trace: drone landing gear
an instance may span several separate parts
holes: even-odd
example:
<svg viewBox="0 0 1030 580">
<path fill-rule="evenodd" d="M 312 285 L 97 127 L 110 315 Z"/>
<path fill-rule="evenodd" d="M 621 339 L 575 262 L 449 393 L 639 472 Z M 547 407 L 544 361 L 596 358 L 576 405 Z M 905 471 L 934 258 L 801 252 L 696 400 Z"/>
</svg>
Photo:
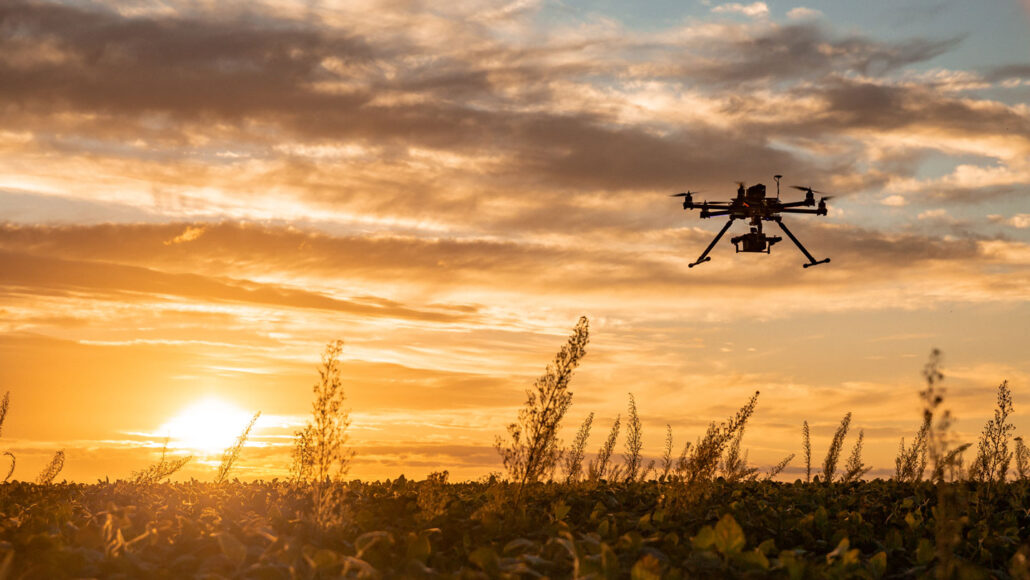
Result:
<svg viewBox="0 0 1030 580">
<path fill-rule="evenodd" d="M 723 227 L 697 260 L 693 263 L 687 265 L 690 269 L 697 265 L 711 260 L 711 258 L 707 256 L 709 253 L 729 228 L 732 224 L 735 218 L 731 218 Z"/>
<path fill-rule="evenodd" d="M 809 260 L 809 263 L 803 264 L 804 269 L 821 264 L 830 263 L 830 258 L 817 261 L 807 250 L 803 245 L 783 223 L 780 219 L 774 219 L 778 225 L 797 246 Z"/>
</svg>

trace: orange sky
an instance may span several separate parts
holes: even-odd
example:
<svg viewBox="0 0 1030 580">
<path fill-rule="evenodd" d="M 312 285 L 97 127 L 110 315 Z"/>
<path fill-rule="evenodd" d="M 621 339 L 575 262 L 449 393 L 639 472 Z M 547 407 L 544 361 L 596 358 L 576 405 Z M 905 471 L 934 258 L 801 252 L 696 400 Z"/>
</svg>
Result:
<svg viewBox="0 0 1030 580">
<path fill-rule="evenodd" d="M 948 57 L 962 51 L 961 39 L 913 35 L 887 39 L 801 11 L 751 15 L 716 10 L 644 32 L 597 13 L 547 27 L 539 22 L 547 3 L 467 3 L 438 11 L 390 2 L 257 5 L 245 12 L 190 2 L 68 5 L 15 1 L 0 6 L 0 389 L 12 393 L 0 447 L 18 455 L 16 478 L 32 480 L 56 449 L 66 449 L 65 478 L 125 477 L 150 463 L 174 416 L 202 401 L 221 401 L 229 424 L 263 411 L 238 473 L 249 478 L 285 475 L 291 434 L 307 413 L 319 354 L 327 341 L 343 338 L 357 478 L 416 477 L 447 468 L 455 479 L 477 478 L 502 468 L 492 445 L 581 314 L 591 318 L 592 342 L 576 379 L 566 439 L 589 412 L 598 414 L 589 446 L 596 449 L 633 392 L 644 423 L 645 452 L 658 456 L 669 424 L 678 448 L 762 390 L 744 445 L 763 468 L 800 449 L 800 425 L 810 421 L 818 460 L 841 416 L 851 410 L 875 475 L 890 472 L 899 439 L 919 427 L 920 369 L 934 346 L 944 352 L 946 384 L 962 438 L 972 442 L 991 411 L 998 382 L 1011 381 L 1019 434 L 1030 431 L 1027 332 L 1030 322 L 1030 65 L 947 68 Z M 727 241 L 714 250 L 712 262 L 687 269 L 722 224 L 683 211 L 667 194 L 691 188 L 714 200 L 732 196 L 736 180 L 771 183 L 774 174 L 836 194 L 828 217 L 798 216 L 789 225 L 816 256 L 833 262 L 805 271 L 801 254 L 784 242 L 770 255 L 734 255 Z M 211 479 L 217 456 L 184 469 L 183 476 Z"/>
</svg>

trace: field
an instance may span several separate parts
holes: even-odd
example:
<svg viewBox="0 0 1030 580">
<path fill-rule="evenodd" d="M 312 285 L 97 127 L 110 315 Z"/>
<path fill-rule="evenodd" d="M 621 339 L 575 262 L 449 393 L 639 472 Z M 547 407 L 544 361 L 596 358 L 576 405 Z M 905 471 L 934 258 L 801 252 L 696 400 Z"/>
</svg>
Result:
<svg viewBox="0 0 1030 580">
<path fill-rule="evenodd" d="M 0 578 L 374 578 L 620 578 L 647 579 L 706 577 L 843 578 L 1030 578 L 1030 451 L 1009 420 L 1014 408 L 1007 382 L 999 385 L 995 416 L 984 425 L 973 460 L 965 465 L 962 455 L 972 444 L 956 444 L 949 435 L 950 413 L 943 409 L 936 351 L 924 371 L 927 382 L 923 425 L 907 445 L 902 439 L 892 479 L 863 480 L 870 467 L 863 462 L 861 429 L 842 470 L 838 470 L 852 415 L 847 412 L 835 432 L 822 466 L 814 475 L 808 423 L 802 425 L 805 478 L 789 483 L 774 481 L 794 453 L 764 474 L 748 463 L 740 440 L 758 401 L 758 391 L 731 417 L 712 424 L 675 459 L 671 426 L 662 458 L 645 460 L 641 452 L 641 423 L 630 394 L 622 462 L 612 456 L 622 425 L 617 418 L 599 452 L 588 458 L 585 447 L 594 414 L 587 417 L 568 448 L 556 437 L 561 419 L 572 400 L 567 385 L 588 340 L 585 317 L 531 390 L 517 420 L 496 443 L 508 477 L 450 484 L 447 471 L 432 473 L 423 481 L 348 482 L 344 479 L 352 453 L 346 446 L 349 421 L 343 402 L 338 359 L 343 343 L 331 342 L 323 355 L 310 422 L 296 434 L 290 480 L 246 483 L 228 478 L 257 415 L 225 453 L 214 482 L 168 481 L 191 457 L 169 457 L 165 447 L 158 462 L 135 473 L 129 482 L 55 483 L 65 458 L 61 451 L 34 482 L 0 483 Z M 6 394 L 0 401 L 0 426 L 9 404 Z"/>
<path fill-rule="evenodd" d="M 1026 481 L 997 484 L 915 484 L 877 480 L 843 484 L 713 481 L 696 487 L 679 481 L 547 483 L 531 485 L 516 506 L 514 485 L 496 481 L 451 484 L 442 475 L 425 481 L 349 482 L 334 487 L 332 509 L 319 511 L 313 500 L 314 486 L 279 482 L 189 483 L 3 484 L 0 492 L 0 578 L 147 577 L 267 578 L 378 577 L 511 578 L 671 578 L 745 576 L 785 578 L 860 577 L 1027 577 L 1030 487 Z"/>
</svg>

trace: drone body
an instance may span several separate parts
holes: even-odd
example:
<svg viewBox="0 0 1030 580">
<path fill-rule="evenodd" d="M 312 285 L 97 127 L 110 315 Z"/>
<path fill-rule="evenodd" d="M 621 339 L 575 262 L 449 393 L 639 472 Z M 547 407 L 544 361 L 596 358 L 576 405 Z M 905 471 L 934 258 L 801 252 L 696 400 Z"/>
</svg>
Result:
<svg viewBox="0 0 1030 580">
<path fill-rule="evenodd" d="M 763 221 L 773 221 L 782 229 L 808 259 L 808 263 L 802 264 L 805 268 L 821 264 L 828 263 L 831 259 L 816 260 L 786 226 L 782 221 L 781 213 L 827 215 L 826 201 L 831 197 L 822 197 L 817 204 L 814 195 L 816 191 L 809 187 L 791 186 L 806 193 L 805 200 L 793 202 L 781 202 L 779 196 L 779 181 L 782 176 L 776 174 L 777 193 L 775 198 L 766 196 L 766 187 L 761 183 L 745 188 L 744 183 L 739 184 L 736 197 L 730 201 L 703 202 L 699 204 L 694 203 L 692 192 L 673 194 L 673 197 L 683 197 L 683 210 L 700 209 L 700 218 L 729 216 L 729 220 L 697 260 L 688 267 L 692 267 L 711 260 L 708 254 L 729 228 L 735 220 L 750 220 L 750 232 L 730 239 L 738 252 L 769 253 L 775 243 L 782 241 L 782 237 L 766 235 L 763 231 Z M 815 209 L 803 209 L 815 206 Z"/>
</svg>

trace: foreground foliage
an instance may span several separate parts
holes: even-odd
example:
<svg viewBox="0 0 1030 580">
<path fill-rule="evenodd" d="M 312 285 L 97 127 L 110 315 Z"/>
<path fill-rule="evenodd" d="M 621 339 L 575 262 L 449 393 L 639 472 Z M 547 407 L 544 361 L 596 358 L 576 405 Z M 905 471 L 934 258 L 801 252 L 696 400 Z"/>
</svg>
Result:
<svg viewBox="0 0 1030 580">
<path fill-rule="evenodd" d="M 325 527 L 312 518 L 312 488 L 283 482 L 216 484 L 195 482 L 146 485 L 125 482 L 41 486 L 24 482 L 0 485 L 0 578 L 134 577 L 173 578 L 193 576 L 243 578 L 394 577 L 494 578 L 499 577 L 660 578 L 745 576 L 787 578 L 858 577 L 933 577 L 941 560 L 937 538 L 942 516 L 957 528 L 959 542 L 949 545 L 948 567 L 964 577 L 1026 578 L 1029 486 L 1025 480 L 987 488 L 976 482 L 947 484 L 955 500 L 947 511 L 938 509 L 938 489 L 931 484 L 875 480 L 831 485 L 758 481 L 709 483 L 704 496 L 692 496 L 686 484 L 649 482 L 537 484 L 526 489 L 519 508 L 513 509 L 516 485 L 496 482 L 449 484 L 439 475 L 420 482 L 340 483 L 340 524 Z"/>
</svg>

